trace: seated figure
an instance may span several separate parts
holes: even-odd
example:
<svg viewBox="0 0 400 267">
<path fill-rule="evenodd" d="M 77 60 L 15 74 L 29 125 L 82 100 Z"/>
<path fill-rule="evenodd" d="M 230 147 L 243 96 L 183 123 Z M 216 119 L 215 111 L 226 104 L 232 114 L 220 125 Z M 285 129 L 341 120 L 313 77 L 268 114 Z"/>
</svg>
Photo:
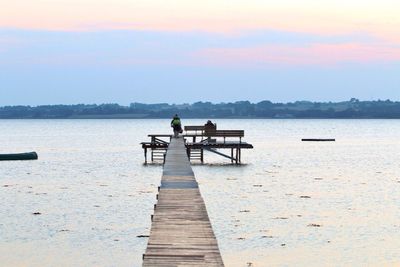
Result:
<svg viewBox="0 0 400 267">
<path fill-rule="evenodd" d="M 206 124 L 204 126 L 204 131 L 205 133 L 210 132 L 215 132 L 216 130 L 216 124 L 211 122 L 211 120 L 208 120 Z"/>
</svg>

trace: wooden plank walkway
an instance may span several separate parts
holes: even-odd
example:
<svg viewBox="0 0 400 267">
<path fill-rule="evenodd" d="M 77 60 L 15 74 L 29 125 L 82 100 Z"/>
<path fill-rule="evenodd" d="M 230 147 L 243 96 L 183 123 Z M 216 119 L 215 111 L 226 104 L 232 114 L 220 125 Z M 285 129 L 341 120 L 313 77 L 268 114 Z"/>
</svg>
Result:
<svg viewBox="0 0 400 267">
<path fill-rule="evenodd" d="M 217 243 L 206 209 L 203 199 L 201 195 L 186 153 L 186 149 L 182 138 L 177 139 L 173 138 L 168 148 L 158 198 L 158 202 L 155 207 L 149 239 L 146 251 L 143 257 L 143 266 L 161 266 L 165 267 L 186 266 L 224 266 Z"/>
</svg>

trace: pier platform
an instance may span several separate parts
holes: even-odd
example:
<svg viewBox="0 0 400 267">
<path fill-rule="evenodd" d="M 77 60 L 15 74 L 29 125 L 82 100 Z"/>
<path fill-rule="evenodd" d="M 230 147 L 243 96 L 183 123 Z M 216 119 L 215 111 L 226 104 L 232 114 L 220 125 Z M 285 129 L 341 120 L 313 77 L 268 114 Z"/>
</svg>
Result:
<svg viewBox="0 0 400 267">
<path fill-rule="evenodd" d="M 187 155 L 190 161 L 199 160 L 202 164 L 204 161 L 204 151 L 210 152 L 228 159 L 233 163 L 237 164 L 241 164 L 241 155 L 242 149 L 253 149 L 253 145 L 241 140 L 244 136 L 244 130 L 216 130 L 216 124 L 212 130 L 208 130 L 205 124 L 204 126 L 185 126 L 185 133 L 181 135 L 184 139 Z M 144 151 L 145 163 L 147 165 L 147 156 L 149 150 L 151 154 L 151 162 L 158 161 L 164 161 L 167 148 L 172 137 L 170 134 L 150 134 L 147 136 L 151 138 L 150 142 L 142 142 L 141 144 Z M 230 153 L 221 152 L 221 150 L 230 150 Z M 234 141 L 231 139 L 237 139 Z"/>
<path fill-rule="evenodd" d="M 154 267 L 161 266 L 165 267 L 192 266 L 213 266 L 217 267 L 224 266 L 216 238 L 209 219 L 204 201 L 200 193 L 199 188 L 190 164 L 187 154 L 187 150 L 183 138 L 172 138 L 168 146 L 166 154 L 162 178 L 158 196 L 158 201 L 155 207 L 149 239 L 146 251 L 143 257 L 143 266 L 146 267 L 150 266 Z"/>
</svg>

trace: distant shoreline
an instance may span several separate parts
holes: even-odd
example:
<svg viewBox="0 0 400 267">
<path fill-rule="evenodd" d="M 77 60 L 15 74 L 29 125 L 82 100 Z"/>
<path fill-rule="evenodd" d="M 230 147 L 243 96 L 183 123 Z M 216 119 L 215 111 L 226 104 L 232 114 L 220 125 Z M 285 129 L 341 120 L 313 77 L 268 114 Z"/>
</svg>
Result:
<svg viewBox="0 0 400 267">
<path fill-rule="evenodd" d="M 179 114 L 182 118 L 201 119 L 400 119 L 400 102 L 387 100 L 369 101 L 360 101 L 354 98 L 350 100 L 342 102 L 321 102 L 299 101 L 291 103 L 274 103 L 270 101 L 263 101 L 256 103 L 252 103 L 248 101 L 239 101 L 232 103 L 222 103 L 198 102 L 191 104 L 174 104 L 162 103 L 154 104 L 132 103 L 128 106 L 124 106 L 117 104 L 99 104 L 56 105 L 28 106 L 8 106 L 0 107 L 0 119 L 157 119 L 170 118 L 175 114 Z"/>
<path fill-rule="evenodd" d="M 215 120 L 225 119 L 228 120 L 400 120 L 400 118 L 379 118 L 375 117 L 367 118 L 364 117 L 360 118 L 320 118 L 316 117 L 302 118 L 282 118 L 260 117 L 183 117 L 181 118 L 187 120 L 192 119 Z M 121 117 L 117 117 L 99 116 L 97 117 L 76 117 L 54 118 L 0 118 L 0 120 L 162 120 L 169 119 L 171 118 L 159 117 L 126 117 L 128 116 Z"/>
</svg>

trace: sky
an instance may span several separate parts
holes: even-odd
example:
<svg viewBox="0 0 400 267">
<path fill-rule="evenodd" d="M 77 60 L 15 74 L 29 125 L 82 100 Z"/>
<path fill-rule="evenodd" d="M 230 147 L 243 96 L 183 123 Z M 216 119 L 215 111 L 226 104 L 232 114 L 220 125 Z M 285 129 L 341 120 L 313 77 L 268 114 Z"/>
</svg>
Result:
<svg viewBox="0 0 400 267">
<path fill-rule="evenodd" d="M 400 101 L 400 1 L 386 0 L 282 0 L 278 1 L 262 0 L 145 0 L 0 0 L 0 105 L 27 105 L 93 103 L 113 103 L 128 104 L 132 102 L 155 103 L 190 103 L 198 101 L 227 102 L 240 100 L 286 102 L 300 100 L 323 101 L 342 101 L 354 97 L 363 100 L 390 99 Z"/>
</svg>

